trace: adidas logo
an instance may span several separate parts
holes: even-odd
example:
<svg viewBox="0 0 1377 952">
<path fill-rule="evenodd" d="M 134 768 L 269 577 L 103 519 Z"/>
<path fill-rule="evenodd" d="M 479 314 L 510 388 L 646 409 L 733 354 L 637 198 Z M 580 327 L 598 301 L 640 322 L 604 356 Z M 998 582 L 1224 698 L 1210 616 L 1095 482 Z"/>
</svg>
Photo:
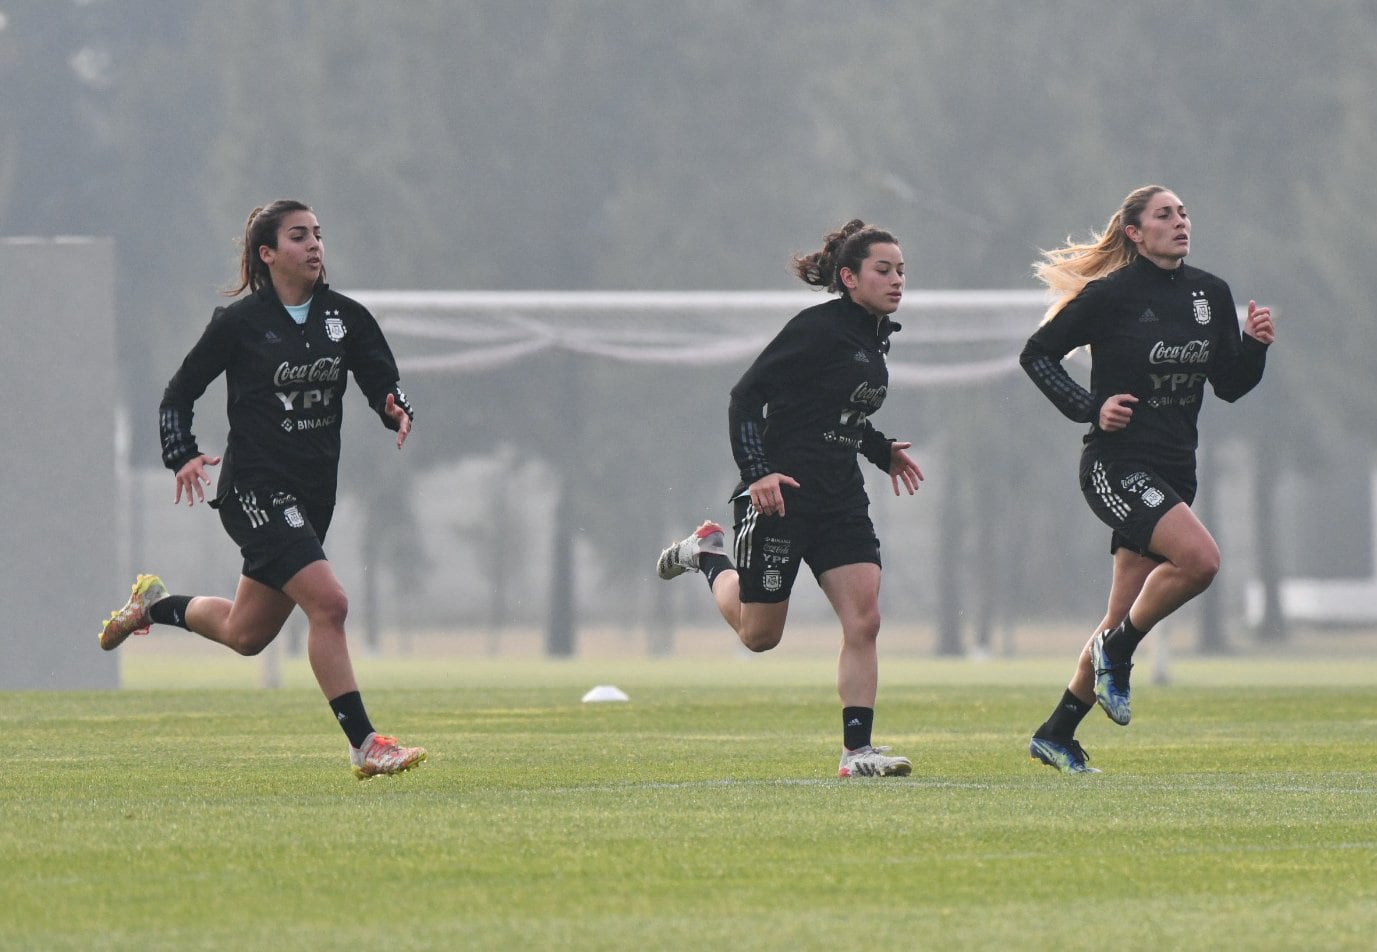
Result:
<svg viewBox="0 0 1377 952">
<path fill-rule="evenodd" d="M 869 356 L 862 350 L 857 350 L 853 356 L 854 361 L 858 363 L 869 363 Z"/>
<path fill-rule="evenodd" d="M 1154 313 L 1151 308 L 1147 308 L 1142 314 L 1138 320 L 1142 323 L 1147 323 L 1158 322 L 1159 318 Z"/>
<path fill-rule="evenodd" d="M 852 718 L 846 723 L 845 727 L 853 727 L 860 726 L 860 722 L 859 718 Z"/>
</svg>

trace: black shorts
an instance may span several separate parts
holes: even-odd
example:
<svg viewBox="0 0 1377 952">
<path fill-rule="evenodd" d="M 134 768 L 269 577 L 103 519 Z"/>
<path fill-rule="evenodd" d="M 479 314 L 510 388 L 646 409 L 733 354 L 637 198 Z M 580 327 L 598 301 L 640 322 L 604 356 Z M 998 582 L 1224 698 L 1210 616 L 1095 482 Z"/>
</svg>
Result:
<svg viewBox="0 0 1377 952">
<path fill-rule="evenodd" d="M 1080 471 L 1081 490 L 1086 500 L 1099 519 L 1112 529 L 1110 554 L 1122 547 L 1162 562 L 1163 556 L 1150 550 L 1151 538 L 1160 519 L 1178 503 L 1184 502 L 1188 505 L 1194 501 L 1197 485 L 1195 471 L 1176 468 L 1153 468 L 1139 462 L 1113 460 L 1087 450 L 1082 456 Z"/>
<path fill-rule="evenodd" d="M 306 504 L 290 493 L 267 490 L 243 490 L 235 489 L 217 501 L 223 527 L 239 547 L 243 556 L 243 575 L 279 591 L 302 568 L 325 557 L 322 545 L 333 514 L 333 507 Z"/>
<path fill-rule="evenodd" d="M 880 545 L 868 513 L 868 499 L 844 509 L 819 513 L 790 509 L 784 517 L 760 514 L 746 496 L 735 499 L 735 562 L 739 574 L 740 596 L 742 603 L 778 603 L 788 600 L 801 562 L 807 562 L 816 580 L 827 570 L 844 565 L 867 563 L 880 564 Z"/>
</svg>

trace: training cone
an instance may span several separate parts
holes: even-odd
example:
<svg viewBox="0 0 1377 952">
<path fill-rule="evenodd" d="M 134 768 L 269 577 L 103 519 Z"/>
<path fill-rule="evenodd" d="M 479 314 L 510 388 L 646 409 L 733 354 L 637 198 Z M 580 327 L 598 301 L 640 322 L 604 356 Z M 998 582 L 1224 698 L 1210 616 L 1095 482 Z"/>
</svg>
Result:
<svg viewBox="0 0 1377 952">
<path fill-rule="evenodd" d="M 598 685 L 591 689 L 581 698 L 584 703 L 596 702 L 624 702 L 629 701 L 628 695 L 620 689 L 613 685 Z"/>
</svg>

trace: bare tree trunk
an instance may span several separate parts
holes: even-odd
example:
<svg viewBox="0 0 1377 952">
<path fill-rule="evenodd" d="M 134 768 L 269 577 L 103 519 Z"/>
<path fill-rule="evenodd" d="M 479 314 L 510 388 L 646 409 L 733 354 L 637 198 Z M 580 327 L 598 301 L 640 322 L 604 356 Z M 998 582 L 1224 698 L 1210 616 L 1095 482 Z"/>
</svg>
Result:
<svg viewBox="0 0 1377 952">
<path fill-rule="evenodd" d="M 489 557 L 487 563 L 487 580 L 489 589 L 487 635 L 487 653 L 495 657 L 500 653 L 501 639 L 510 610 L 510 581 L 519 576 L 521 555 L 525 544 L 518 536 L 518 515 L 512 504 L 506 483 L 518 464 L 516 449 L 505 443 L 499 450 L 493 476 L 486 489 L 490 517 L 487 529 L 480 532 Z"/>
<path fill-rule="evenodd" d="M 941 540 L 938 571 L 939 597 L 938 641 L 936 653 L 942 656 L 959 656 L 962 652 L 961 626 L 962 600 L 960 580 L 963 521 L 960 510 L 961 502 L 959 491 L 954 490 L 943 496 L 939 531 Z"/>
<path fill-rule="evenodd" d="M 1255 478 L 1253 497 L 1254 537 L 1256 541 L 1259 575 L 1264 594 L 1263 612 L 1258 631 L 1258 640 L 1270 643 L 1282 643 L 1289 639 L 1287 623 L 1282 610 L 1280 594 L 1281 576 L 1280 560 L 1278 555 L 1274 514 L 1277 510 L 1276 490 L 1279 484 L 1278 473 L 1272 472 L 1262 478 Z"/>
<path fill-rule="evenodd" d="M 674 653 L 677 622 L 677 606 L 671 586 L 663 584 L 657 578 L 651 585 L 649 616 L 646 620 L 647 652 L 652 657 L 671 657 Z M 672 527 L 666 530 L 664 537 L 672 537 L 675 531 Z"/>
<path fill-rule="evenodd" d="M 552 559 L 549 613 L 546 640 L 546 654 L 551 657 L 566 658 L 575 656 L 577 624 L 575 552 L 574 535 L 580 503 L 576 471 L 571 462 L 566 465 L 555 514 L 551 555 Z M 582 395 L 575 355 L 564 354 L 559 357 L 553 376 L 562 383 L 563 398 L 558 412 L 563 425 L 559 431 L 558 452 L 563 459 L 573 461 L 581 449 Z"/>
<path fill-rule="evenodd" d="M 671 657 L 674 653 L 677 615 L 675 603 L 669 586 L 662 584 L 653 585 L 653 593 L 651 597 L 651 613 L 646 626 L 648 655 L 658 658 Z"/>
<path fill-rule="evenodd" d="M 1216 655 L 1227 653 L 1229 649 L 1223 630 L 1221 584 L 1218 580 L 1200 595 L 1200 624 L 1198 642 L 1198 649 L 1201 654 Z M 1199 499 L 1196 508 L 1197 515 L 1204 524 L 1218 535 L 1214 527 L 1215 517 L 1218 510 L 1210 493 L 1206 493 Z M 1202 450 L 1200 455 L 1204 456 L 1206 451 Z"/>
<path fill-rule="evenodd" d="M 577 624 L 574 593 L 576 588 L 573 535 L 573 492 L 567 477 L 556 510 L 551 552 L 551 580 L 548 624 L 546 638 L 546 654 L 551 657 L 566 658 L 574 656 Z"/>
<path fill-rule="evenodd" d="M 999 591 L 1006 582 L 1006 574 L 1003 569 L 997 530 L 1004 512 L 997 503 L 992 502 L 983 506 L 975 507 L 976 537 L 973 541 L 973 559 L 978 591 L 978 603 L 974 608 L 975 618 L 973 647 L 981 656 L 988 657 L 994 655 L 994 633 L 1000 613 Z M 978 482 L 977 494 L 991 500 L 1000 498 L 997 494 L 985 492 L 991 470 L 985 470 L 974 477 Z"/>
<path fill-rule="evenodd" d="M 365 520 L 365 530 L 361 548 L 363 560 L 363 587 L 360 616 L 366 652 L 371 656 L 380 652 L 380 635 L 378 621 L 379 590 L 382 566 L 377 535 L 371 523 L 374 517 L 370 515 Z"/>
</svg>

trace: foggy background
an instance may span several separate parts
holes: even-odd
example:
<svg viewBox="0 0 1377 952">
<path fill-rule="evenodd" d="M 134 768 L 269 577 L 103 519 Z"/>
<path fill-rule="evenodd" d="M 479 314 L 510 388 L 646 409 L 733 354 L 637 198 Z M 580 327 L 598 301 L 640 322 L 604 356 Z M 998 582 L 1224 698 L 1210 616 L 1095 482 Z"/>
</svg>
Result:
<svg viewBox="0 0 1377 952">
<path fill-rule="evenodd" d="M 23 520 L 72 521 L 118 539 L 99 571 L 73 572 L 58 549 L 43 556 L 42 583 L 10 594 L 41 616 L 58 599 L 91 625 L 20 624 L 15 635 L 90 645 L 98 616 L 119 604 L 135 570 L 160 572 L 174 591 L 231 595 L 240 559 L 210 509 L 173 509 L 171 475 L 160 466 L 155 412 L 163 387 L 234 279 L 246 213 L 278 196 L 307 200 L 321 217 L 330 284 L 373 305 L 398 354 L 418 425 L 401 454 L 356 393 L 348 395 L 341 504 L 326 548 L 351 595 L 353 640 L 382 651 L 436 647 L 500 654 L 528 638 L 547 654 L 576 655 L 601 636 L 625 654 L 672 654 L 718 620 L 699 578 L 659 583 L 652 566 L 661 547 L 710 517 L 726 522 L 734 470 L 725 431 L 727 392 L 751 357 L 688 359 L 712 340 L 760 345 L 799 308 L 487 305 L 448 313 L 380 303 L 392 292 L 798 292 L 787 262 L 851 216 L 889 227 L 904 243 L 910 286 L 891 358 L 935 372 L 894 388 L 875 425 L 912 443 L 928 480 L 916 498 L 893 500 L 879 471 L 870 474 L 874 516 L 885 551 L 886 652 L 1010 653 L 1039 647 L 1038 632 L 1060 629 L 1055 650 L 1072 653 L 1102 611 L 1108 583 L 1107 534 L 1081 502 L 1075 475 L 1082 428 L 1061 418 L 1012 362 L 1040 315 L 1028 304 L 970 310 L 917 307 L 922 291 L 1037 291 L 1029 270 L 1040 250 L 1099 229 L 1134 186 L 1160 182 L 1181 194 L 1194 220 L 1192 263 L 1225 277 L 1237 300 L 1271 304 L 1279 330 L 1262 385 L 1236 406 L 1211 398 L 1203 412 L 1200 510 L 1224 548 L 1224 569 L 1212 590 L 1182 613 L 1181 647 L 1215 652 L 1278 644 L 1303 650 L 1316 631 L 1364 634 L 1377 617 L 1372 541 L 1373 161 L 1377 153 L 1377 7 L 1368 2 L 922 2 L 306 2 L 299 0 L 0 0 L 0 237 L 88 236 L 109 243 L 108 314 L 62 305 L 53 284 L 88 282 L 90 274 L 11 267 L 4 280 L 36 283 L 6 308 L 9 411 L 0 423 L 11 466 L 53 477 L 22 497 L 7 484 L 9 537 L 71 542 Z M 582 344 L 626 340 L 640 330 L 687 355 L 679 363 L 606 356 Z M 223 386 L 198 402 L 196 434 L 207 453 L 224 446 Z M 519 340 L 545 334 L 520 360 L 430 358 Z M 72 341 L 114 339 L 110 365 L 98 374 L 72 362 Z M 826 602 L 801 578 L 791 621 L 828 625 Z M 1003 362 L 1008 371 L 946 380 L 936 369 Z M 104 524 L 71 504 L 73 491 L 111 511 Z M 108 436 L 73 441 L 78 418 Z M 38 558 L 11 544 L 7 561 Z"/>
</svg>

